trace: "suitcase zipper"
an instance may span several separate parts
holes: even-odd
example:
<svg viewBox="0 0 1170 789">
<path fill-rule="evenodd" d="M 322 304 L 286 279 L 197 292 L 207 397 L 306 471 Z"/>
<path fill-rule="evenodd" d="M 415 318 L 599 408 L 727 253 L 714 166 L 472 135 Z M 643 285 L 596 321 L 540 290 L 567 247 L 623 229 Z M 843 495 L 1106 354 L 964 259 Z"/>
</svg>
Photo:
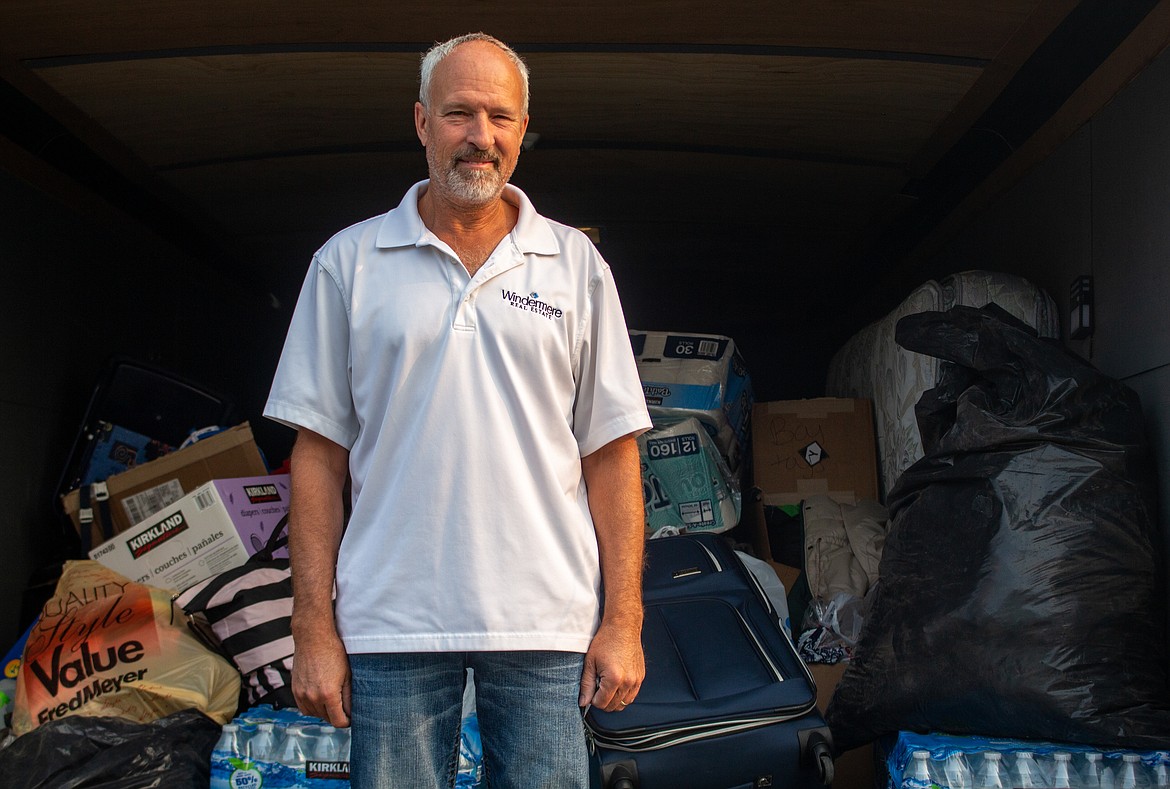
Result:
<svg viewBox="0 0 1170 789">
<path fill-rule="evenodd" d="M 717 736 L 724 736 L 767 726 L 802 717 L 815 707 L 815 699 L 812 704 L 785 712 L 766 716 L 760 716 L 673 728 L 647 734 L 608 737 L 593 731 L 592 737 L 596 744 L 616 751 L 631 752 L 651 751 Z"/>
<path fill-rule="evenodd" d="M 777 682 L 784 682 L 785 678 L 776 665 L 759 639 L 754 629 L 750 625 L 739 610 L 733 607 L 732 608 L 744 629 L 749 635 L 759 655 L 767 664 Z"/>
<path fill-rule="evenodd" d="M 705 545 L 701 542 L 696 541 L 696 544 L 698 544 L 708 556 L 716 572 L 722 572 L 723 570 L 722 566 L 713 552 Z"/>
</svg>

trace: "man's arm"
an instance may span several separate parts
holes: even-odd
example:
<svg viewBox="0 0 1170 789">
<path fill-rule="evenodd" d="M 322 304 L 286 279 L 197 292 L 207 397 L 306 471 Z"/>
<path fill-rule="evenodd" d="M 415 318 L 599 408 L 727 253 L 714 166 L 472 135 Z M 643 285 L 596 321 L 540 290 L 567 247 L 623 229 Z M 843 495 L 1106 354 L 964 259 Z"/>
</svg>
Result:
<svg viewBox="0 0 1170 789">
<path fill-rule="evenodd" d="M 332 601 L 337 559 L 343 528 L 343 489 L 348 467 L 348 450 L 312 431 L 300 429 L 291 456 L 291 503 L 289 527 L 289 547 L 294 603 L 291 625 L 295 646 L 291 689 L 302 713 L 325 719 L 336 726 L 349 726 L 350 678 L 348 659 L 336 627 Z"/>
<path fill-rule="evenodd" d="M 633 434 L 615 440 L 582 459 L 582 469 L 588 492 L 588 501 L 596 531 L 604 596 L 602 620 L 586 654 L 579 701 L 580 706 L 589 704 L 606 711 L 620 710 L 637 695 L 645 674 L 641 635 L 643 617 L 642 598 L 642 573 L 644 557 L 644 509 L 638 448 Z"/>
</svg>

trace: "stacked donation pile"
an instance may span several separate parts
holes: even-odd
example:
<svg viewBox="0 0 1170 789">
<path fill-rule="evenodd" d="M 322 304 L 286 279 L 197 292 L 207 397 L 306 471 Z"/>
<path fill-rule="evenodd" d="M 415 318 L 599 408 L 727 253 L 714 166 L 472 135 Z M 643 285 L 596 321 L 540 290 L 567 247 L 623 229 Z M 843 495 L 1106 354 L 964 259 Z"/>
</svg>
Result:
<svg viewBox="0 0 1170 789">
<path fill-rule="evenodd" d="M 631 331 L 631 341 L 654 429 L 639 438 L 648 536 L 675 531 L 724 532 L 738 525 L 741 511 L 740 479 L 744 459 L 750 455 L 749 435 L 752 400 L 750 378 L 732 339 L 723 336 Z"/>
</svg>

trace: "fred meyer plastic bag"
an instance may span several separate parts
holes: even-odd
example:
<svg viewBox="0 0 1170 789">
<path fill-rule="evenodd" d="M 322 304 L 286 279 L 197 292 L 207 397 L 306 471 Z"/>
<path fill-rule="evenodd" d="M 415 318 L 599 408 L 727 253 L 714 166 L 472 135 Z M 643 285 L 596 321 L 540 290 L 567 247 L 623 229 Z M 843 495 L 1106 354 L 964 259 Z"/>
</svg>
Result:
<svg viewBox="0 0 1170 789">
<path fill-rule="evenodd" d="M 17 737 L 53 720 L 72 715 L 111 716 L 147 723 L 183 709 L 195 708 L 222 725 L 235 714 L 240 690 L 240 675 L 232 665 L 206 648 L 189 633 L 181 617 L 172 616 L 171 591 L 137 584 L 94 561 L 68 561 L 53 597 L 47 601 L 29 636 L 18 676 L 12 728 Z"/>
</svg>

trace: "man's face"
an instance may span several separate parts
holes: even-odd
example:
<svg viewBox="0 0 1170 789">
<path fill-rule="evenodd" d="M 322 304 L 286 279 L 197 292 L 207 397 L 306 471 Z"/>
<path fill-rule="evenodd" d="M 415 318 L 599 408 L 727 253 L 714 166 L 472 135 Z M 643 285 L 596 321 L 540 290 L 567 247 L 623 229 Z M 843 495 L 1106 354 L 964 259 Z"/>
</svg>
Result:
<svg viewBox="0 0 1170 789">
<path fill-rule="evenodd" d="M 523 114 L 523 98 L 521 77 L 507 56 L 495 46 L 487 42 L 473 41 L 459 46 L 436 67 L 431 80 L 429 106 L 415 105 L 416 130 L 425 147 L 432 186 L 454 202 L 471 206 L 485 205 L 499 198 L 515 167 L 529 118 Z"/>
</svg>

